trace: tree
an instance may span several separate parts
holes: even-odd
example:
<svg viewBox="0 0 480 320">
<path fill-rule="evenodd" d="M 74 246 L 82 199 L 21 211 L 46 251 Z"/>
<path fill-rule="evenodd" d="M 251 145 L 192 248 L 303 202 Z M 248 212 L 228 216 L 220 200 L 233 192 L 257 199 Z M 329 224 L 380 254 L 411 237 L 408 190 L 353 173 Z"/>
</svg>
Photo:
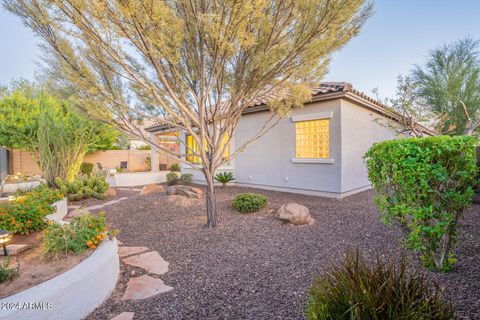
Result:
<svg viewBox="0 0 480 320">
<path fill-rule="evenodd" d="M 416 88 L 416 95 L 422 98 L 438 118 L 437 128 L 441 133 L 455 135 L 459 134 L 470 135 L 478 135 L 480 126 L 480 67 L 479 42 L 466 38 L 441 47 L 432 51 L 425 66 L 415 66 L 411 76 Z"/>
<path fill-rule="evenodd" d="M 22 82 L 17 84 L 13 90 L 0 98 L 0 145 L 12 148 L 17 148 L 27 150 L 37 156 L 39 165 L 47 180 L 52 181 L 57 176 L 71 181 L 77 173 L 86 153 L 96 150 L 107 148 L 115 142 L 119 132 L 109 125 L 102 124 L 72 110 L 68 101 L 59 99 L 49 94 L 37 89 L 29 83 Z"/>
<path fill-rule="evenodd" d="M 214 175 L 217 169 L 263 135 L 293 108 L 299 108 L 311 98 L 310 86 L 316 84 L 327 71 L 330 55 L 348 42 L 360 29 L 372 12 L 372 5 L 360 0 L 169 0 L 164 1 L 144 0 L 110 1 L 105 0 L 61 1 L 33 0 L 2 0 L 6 8 L 17 15 L 45 41 L 53 71 L 65 81 L 72 84 L 87 103 L 83 104 L 84 110 L 151 144 L 155 148 L 182 162 L 186 161 L 185 154 L 173 154 L 144 135 L 135 123 L 135 118 L 157 119 L 159 123 L 170 125 L 191 135 L 198 145 L 198 150 L 188 150 L 201 160 L 201 168 L 207 184 L 206 205 L 208 227 L 217 225 L 214 182 Z M 258 99 L 268 101 L 270 113 L 266 120 L 250 138 L 227 157 L 223 156 L 243 111 Z"/>
</svg>

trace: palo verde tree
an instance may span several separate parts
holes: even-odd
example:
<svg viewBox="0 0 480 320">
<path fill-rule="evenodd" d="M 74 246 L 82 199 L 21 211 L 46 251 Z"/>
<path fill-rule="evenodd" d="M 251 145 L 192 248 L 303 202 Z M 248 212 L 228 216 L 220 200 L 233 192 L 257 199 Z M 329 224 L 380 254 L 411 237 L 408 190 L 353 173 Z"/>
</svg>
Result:
<svg viewBox="0 0 480 320">
<path fill-rule="evenodd" d="M 111 126 L 91 119 L 82 113 L 76 112 L 71 106 L 69 100 L 63 100 L 36 88 L 32 84 L 21 82 L 16 84 L 13 90 L 7 91 L 0 99 L 0 145 L 29 151 L 37 157 L 39 166 L 47 180 L 53 181 L 56 176 L 63 179 L 72 180 L 79 170 L 81 164 L 86 153 L 100 149 L 107 149 L 115 142 L 119 132 Z"/>
<path fill-rule="evenodd" d="M 430 53 L 427 63 L 423 66 L 415 66 L 411 76 L 415 89 L 416 95 L 424 100 L 438 120 L 436 124 L 437 130 L 442 133 L 452 135 L 478 135 L 480 126 L 480 67 L 479 42 L 466 38 L 441 47 L 434 50 Z"/>
<path fill-rule="evenodd" d="M 206 203 L 208 226 L 212 227 L 217 224 L 214 184 L 214 175 L 217 169 L 263 135 L 293 108 L 298 108 L 311 98 L 309 87 L 317 83 L 326 72 L 331 53 L 339 49 L 355 36 L 372 12 L 372 6 L 363 0 L 171 0 L 160 1 L 146 0 L 111 1 L 106 0 L 3 0 L 4 6 L 17 15 L 44 40 L 59 75 L 73 86 L 87 103 L 83 104 L 84 110 L 104 120 L 115 124 L 124 131 L 147 141 L 157 149 L 183 162 L 186 154 L 173 154 L 154 141 L 149 141 L 131 119 L 155 119 L 160 123 L 170 125 L 189 134 L 199 147 L 189 151 L 202 162 L 199 168 L 205 176 L 207 187 Z M 224 157 L 225 151 L 242 114 L 255 99 L 266 99 L 271 113 L 248 140 Z"/>
</svg>

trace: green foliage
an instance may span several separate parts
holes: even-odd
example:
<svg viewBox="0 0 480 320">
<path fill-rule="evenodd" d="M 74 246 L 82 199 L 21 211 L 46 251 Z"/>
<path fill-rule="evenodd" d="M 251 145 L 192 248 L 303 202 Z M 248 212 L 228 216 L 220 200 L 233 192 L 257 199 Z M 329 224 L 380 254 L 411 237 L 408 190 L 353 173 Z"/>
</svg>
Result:
<svg viewBox="0 0 480 320">
<path fill-rule="evenodd" d="M 173 163 L 170 167 L 170 171 L 175 172 L 179 172 L 180 170 L 180 165 L 177 163 Z"/>
<path fill-rule="evenodd" d="M 15 266 L 11 266 L 11 258 L 9 255 L 8 257 L 4 257 L 0 262 L 0 283 L 2 283 L 10 280 L 16 277 L 18 274 L 19 265 Z"/>
<path fill-rule="evenodd" d="M 98 215 L 94 215 L 88 214 L 73 218 L 70 222 L 70 224 L 61 225 L 54 223 L 48 226 L 44 233 L 43 245 L 44 251 L 47 255 L 55 255 L 69 253 L 81 253 L 90 248 L 94 250 L 103 240 L 104 238 L 116 235 L 116 232 L 110 232 L 106 223 L 105 212 L 102 212 Z"/>
<path fill-rule="evenodd" d="M 215 177 L 214 177 L 216 181 L 220 183 L 225 187 L 227 183 L 232 181 L 235 180 L 233 173 L 234 172 L 223 172 L 216 174 Z"/>
<path fill-rule="evenodd" d="M 83 176 L 83 174 L 90 175 L 93 173 L 94 164 L 89 162 L 83 162 L 80 167 L 80 172 Z"/>
<path fill-rule="evenodd" d="M 28 234 L 28 233 L 44 229 L 47 225 L 45 218 L 47 215 L 53 213 L 55 209 L 50 205 L 64 197 L 58 190 L 51 189 L 45 186 L 41 186 L 36 189 L 22 193 L 13 201 L 4 202 L 0 203 L 0 229 L 4 229 L 19 234 Z"/>
<path fill-rule="evenodd" d="M 191 185 L 192 183 L 192 179 L 193 175 L 191 174 L 182 174 L 180 177 L 180 179 L 183 185 Z"/>
<path fill-rule="evenodd" d="M 71 180 L 76 175 L 85 154 L 100 149 L 108 149 L 116 140 L 119 134 L 117 130 L 112 127 L 93 120 L 84 115 L 77 112 L 71 105 L 69 100 L 60 99 L 26 82 L 17 85 L 7 94 L 0 98 L 0 144 L 7 147 L 27 150 L 39 157 L 39 165 L 46 178 L 51 181 L 57 176 Z"/>
<path fill-rule="evenodd" d="M 307 318 L 311 320 L 328 320 L 399 319 L 431 319 L 444 320 L 453 319 L 453 311 L 451 303 L 443 298 L 442 292 L 436 284 L 431 284 L 429 280 L 425 278 L 424 274 L 418 272 L 410 275 L 405 259 L 393 260 L 387 263 L 381 261 L 378 255 L 374 263 L 366 262 L 357 252 L 356 254 L 349 253 L 341 265 L 329 269 L 323 277 L 317 277 L 309 291 L 309 299 L 307 304 L 306 313 Z"/>
<path fill-rule="evenodd" d="M 78 201 L 82 199 L 86 199 L 92 197 L 99 199 L 104 199 L 107 197 L 105 193 L 109 187 L 109 184 L 105 180 L 105 176 L 98 175 L 89 176 L 85 174 L 81 177 L 78 177 L 71 181 L 70 182 L 59 177 L 54 180 L 55 184 L 63 194 L 67 195 L 69 201 Z"/>
<path fill-rule="evenodd" d="M 173 185 L 177 184 L 178 180 L 178 174 L 174 172 L 170 172 L 166 175 L 167 185 Z"/>
<path fill-rule="evenodd" d="M 470 38 L 465 38 L 432 50 L 425 66 L 416 66 L 411 76 L 416 86 L 416 92 L 418 96 L 425 100 L 426 104 L 434 113 L 437 119 L 436 128 L 444 134 L 459 135 L 463 134 L 470 135 L 479 133 L 480 123 L 480 43 Z"/>
<path fill-rule="evenodd" d="M 232 203 L 232 207 L 239 211 L 243 213 L 249 213 L 258 211 L 266 206 L 268 199 L 264 195 L 251 193 L 242 193 L 244 194 L 239 194 L 235 196 Z"/>
<path fill-rule="evenodd" d="M 151 146 L 148 144 L 144 145 L 142 145 L 138 147 L 138 150 L 151 150 Z"/>
<path fill-rule="evenodd" d="M 382 213 L 382 220 L 386 223 L 393 221 L 398 222 L 407 236 L 407 244 L 416 251 L 421 252 L 423 260 L 426 266 L 433 269 L 446 271 L 450 269 L 454 261 L 452 250 L 456 241 L 458 223 L 462 216 L 463 211 L 472 201 L 473 191 L 472 187 L 475 183 L 477 173 L 475 143 L 473 138 L 460 136 L 454 137 L 442 136 L 440 137 L 415 138 L 386 141 L 374 144 L 365 156 L 369 177 L 376 191 L 375 201 Z"/>
</svg>

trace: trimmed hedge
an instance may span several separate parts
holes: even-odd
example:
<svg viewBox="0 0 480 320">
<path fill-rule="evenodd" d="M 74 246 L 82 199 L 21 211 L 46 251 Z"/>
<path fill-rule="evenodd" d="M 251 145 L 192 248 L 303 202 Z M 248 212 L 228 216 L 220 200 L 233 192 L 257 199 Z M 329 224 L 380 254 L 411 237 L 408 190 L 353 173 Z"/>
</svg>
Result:
<svg viewBox="0 0 480 320">
<path fill-rule="evenodd" d="M 407 244 L 413 249 L 420 252 L 425 265 L 432 269 L 448 271 L 454 262 L 453 251 L 457 236 L 457 225 L 462 216 L 463 210 L 470 205 L 474 193 L 472 188 L 476 182 L 477 170 L 476 161 L 475 140 L 471 137 L 458 136 L 454 137 L 440 136 L 441 137 L 413 138 L 386 141 L 374 144 L 364 157 L 368 171 L 369 178 L 376 192 L 375 201 L 382 213 L 382 220 L 386 223 L 393 221 L 397 222 L 404 230 L 407 237 Z"/>
<path fill-rule="evenodd" d="M 248 193 L 242 193 L 244 194 L 239 194 L 235 196 L 232 203 L 232 207 L 239 211 L 243 213 L 249 213 L 258 211 L 266 206 L 268 199 L 264 196 L 260 194 Z"/>
</svg>

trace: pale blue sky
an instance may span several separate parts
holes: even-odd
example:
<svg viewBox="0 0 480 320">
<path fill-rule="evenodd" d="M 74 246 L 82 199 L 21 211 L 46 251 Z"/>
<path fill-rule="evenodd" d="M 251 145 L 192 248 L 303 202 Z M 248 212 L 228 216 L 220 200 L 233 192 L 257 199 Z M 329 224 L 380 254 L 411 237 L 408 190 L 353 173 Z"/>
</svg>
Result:
<svg viewBox="0 0 480 320">
<path fill-rule="evenodd" d="M 393 96 L 395 89 L 397 76 L 408 72 L 414 64 L 423 64 L 430 49 L 468 35 L 476 39 L 480 39 L 480 0 L 375 0 L 376 13 L 366 24 L 361 34 L 340 51 L 333 56 L 330 72 L 324 79 L 330 81 L 349 81 L 358 89 L 370 94 L 373 88 L 378 87 L 381 96 Z M 0 84 L 5 84 L 20 77 L 32 79 L 38 67 L 37 63 L 41 54 L 37 46 L 38 39 L 11 14 L 0 8 L 0 41 L 2 45 L 0 51 Z"/>
</svg>

